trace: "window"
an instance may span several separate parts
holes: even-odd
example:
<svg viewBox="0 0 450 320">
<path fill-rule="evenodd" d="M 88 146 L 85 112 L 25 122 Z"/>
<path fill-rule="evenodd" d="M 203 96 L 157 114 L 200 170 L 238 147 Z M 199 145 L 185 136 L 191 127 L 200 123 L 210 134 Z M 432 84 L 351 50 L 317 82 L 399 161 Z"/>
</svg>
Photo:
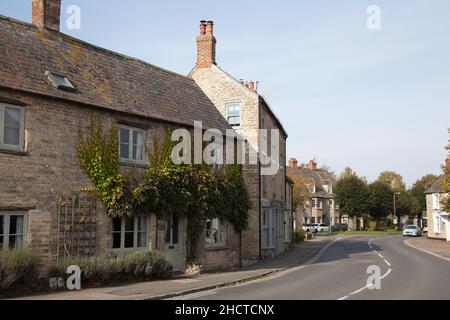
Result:
<svg viewBox="0 0 450 320">
<path fill-rule="evenodd" d="M 318 199 L 317 200 L 317 207 L 318 209 L 322 209 L 322 200 Z"/>
<path fill-rule="evenodd" d="M 434 233 L 440 233 L 441 231 L 441 218 L 439 214 L 440 213 L 433 213 L 434 230 Z"/>
<path fill-rule="evenodd" d="M 76 89 L 74 85 L 68 80 L 66 76 L 48 71 L 45 72 L 45 73 L 52 84 L 55 88 L 63 90 L 72 91 L 76 91 Z"/>
<path fill-rule="evenodd" d="M 9 212 L 0 212 L 0 250 L 19 249 L 25 247 L 25 243 L 26 227 L 27 223 L 26 218 L 26 213 Z"/>
<path fill-rule="evenodd" d="M 312 199 L 311 202 L 311 207 L 314 208 L 316 207 L 316 199 Z"/>
<path fill-rule="evenodd" d="M 0 148 L 17 151 L 22 151 L 24 143 L 24 108 L 0 103 Z"/>
<path fill-rule="evenodd" d="M 315 223 L 316 221 L 315 217 L 311 217 L 311 223 Z"/>
<path fill-rule="evenodd" d="M 240 126 L 240 104 L 238 103 L 230 103 L 226 105 L 227 113 L 227 119 L 228 123 L 232 126 Z"/>
<path fill-rule="evenodd" d="M 436 210 L 440 210 L 440 199 L 439 194 L 435 193 L 436 194 L 432 194 L 433 209 Z"/>
<path fill-rule="evenodd" d="M 208 246 L 226 245 L 226 225 L 223 219 L 215 218 L 212 219 L 208 219 L 206 222 L 206 236 L 205 241 Z"/>
<path fill-rule="evenodd" d="M 147 230 L 148 226 L 148 216 L 132 216 L 134 217 L 115 218 L 113 219 L 112 234 L 112 248 L 120 250 L 123 249 L 130 249 L 145 248 L 147 245 L 148 234 Z"/>
<path fill-rule="evenodd" d="M 329 200 L 329 207 L 332 208 L 333 208 L 333 200 Z"/>
<path fill-rule="evenodd" d="M 119 145 L 120 159 L 124 161 L 136 162 L 137 163 L 145 163 L 144 158 L 144 131 L 140 129 L 125 126 L 121 126 L 119 132 Z"/>
<path fill-rule="evenodd" d="M 275 225 L 275 223 L 272 211 L 269 209 L 264 209 L 263 211 L 262 224 L 262 248 L 268 249 L 269 248 L 273 248 L 274 246 Z"/>
</svg>

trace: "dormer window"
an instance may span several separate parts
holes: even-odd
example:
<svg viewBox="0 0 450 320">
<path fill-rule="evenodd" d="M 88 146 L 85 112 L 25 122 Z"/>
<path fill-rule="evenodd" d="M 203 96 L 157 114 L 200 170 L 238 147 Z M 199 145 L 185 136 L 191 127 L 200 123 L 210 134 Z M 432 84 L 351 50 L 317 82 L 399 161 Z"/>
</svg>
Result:
<svg viewBox="0 0 450 320">
<path fill-rule="evenodd" d="M 76 89 L 74 85 L 70 82 L 66 76 L 48 71 L 45 72 L 47 73 L 45 73 L 50 81 L 54 87 L 61 90 L 72 91 L 76 91 Z"/>
</svg>

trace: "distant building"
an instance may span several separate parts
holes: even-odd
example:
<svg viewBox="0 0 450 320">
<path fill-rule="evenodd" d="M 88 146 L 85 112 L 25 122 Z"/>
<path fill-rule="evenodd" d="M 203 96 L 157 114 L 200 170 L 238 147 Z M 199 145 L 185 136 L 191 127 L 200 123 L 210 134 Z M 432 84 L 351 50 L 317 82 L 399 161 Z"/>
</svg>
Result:
<svg viewBox="0 0 450 320">
<path fill-rule="evenodd" d="M 333 188 L 336 182 L 335 174 L 323 168 L 317 168 L 317 162 L 314 160 L 309 161 L 308 164 L 298 166 L 298 161 L 291 157 L 287 171 L 288 175 L 294 174 L 294 170 L 301 175 L 305 185 L 305 195 L 308 199 L 302 207 L 296 208 L 295 221 L 295 229 L 298 230 L 302 225 L 312 223 L 322 223 L 334 225 L 339 223 L 339 206 L 336 202 L 334 197 Z M 348 223 L 348 217 L 341 217 L 341 223 Z"/>
</svg>

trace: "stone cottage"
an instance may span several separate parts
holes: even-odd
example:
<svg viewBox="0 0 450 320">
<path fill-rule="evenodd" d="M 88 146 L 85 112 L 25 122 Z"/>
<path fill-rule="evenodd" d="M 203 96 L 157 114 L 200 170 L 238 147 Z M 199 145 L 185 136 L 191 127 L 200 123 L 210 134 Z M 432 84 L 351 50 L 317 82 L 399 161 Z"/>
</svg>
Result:
<svg viewBox="0 0 450 320">
<path fill-rule="evenodd" d="M 89 132 L 92 119 L 97 119 L 107 130 L 114 125 L 119 127 L 120 162 L 123 170 L 131 169 L 138 177 L 147 166 L 146 150 L 151 150 L 154 136 L 163 136 L 168 128 L 192 128 L 194 120 L 203 122 L 203 129 L 214 128 L 224 132 L 231 127 L 200 87 L 193 79 L 163 69 L 140 60 L 119 54 L 73 38 L 59 31 L 61 0 L 32 0 L 32 25 L 0 15 L 0 251 L 25 247 L 40 257 L 43 266 L 49 266 L 65 255 L 100 255 L 137 250 L 158 250 L 164 253 L 177 271 L 184 271 L 186 262 L 186 218 L 181 216 L 163 220 L 150 213 L 121 219 L 111 219 L 97 201 L 82 194 L 80 189 L 91 186 L 89 179 L 81 170 L 77 155 L 77 145 L 80 135 Z M 206 269 L 226 268 L 240 264 L 240 237 L 228 221 L 208 220 L 203 231 L 204 241 L 200 255 Z M 258 237 L 258 232 L 252 227 L 252 237 Z"/>
<path fill-rule="evenodd" d="M 286 206 L 286 144 L 287 134 L 280 121 L 274 113 L 265 99 L 257 92 L 254 80 L 246 83 L 235 78 L 219 67 L 216 62 L 216 39 L 214 35 L 214 25 L 212 21 L 201 21 L 199 34 L 196 40 L 197 46 L 197 60 L 196 65 L 189 75 L 210 99 L 216 108 L 234 129 L 239 136 L 247 141 L 252 151 L 260 156 L 266 154 L 271 156 L 273 161 L 259 161 L 252 163 L 246 159 L 250 164 L 244 166 L 243 171 L 246 182 L 249 187 L 252 204 L 252 208 L 249 214 L 249 227 L 242 234 L 242 258 L 249 262 L 262 258 L 276 256 L 289 247 L 292 230 L 284 227 L 289 224 L 289 215 Z M 267 168 L 271 165 L 275 165 L 277 169 L 272 172 Z M 277 132 L 278 136 L 272 136 L 272 132 Z"/>
</svg>

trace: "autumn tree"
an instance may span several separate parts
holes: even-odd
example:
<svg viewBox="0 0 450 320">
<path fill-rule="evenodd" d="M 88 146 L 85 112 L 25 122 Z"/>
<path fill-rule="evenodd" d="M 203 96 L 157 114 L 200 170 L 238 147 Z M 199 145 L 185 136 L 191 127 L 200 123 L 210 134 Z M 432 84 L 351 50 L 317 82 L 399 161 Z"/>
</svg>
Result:
<svg viewBox="0 0 450 320">
<path fill-rule="evenodd" d="M 406 188 L 405 184 L 401 175 L 393 171 L 385 171 L 380 173 L 377 179 L 377 181 L 384 183 L 390 187 L 393 192 L 402 192 L 406 190 Z"/>
<path fill-rule="evenodd" d="M 311 181 L 301 173 L 301 171 L 296 169 L 288 168 L 287 173 L 288 177 L 293 180 L 294 184 L 293 189 L 293 208 L 297 209 L 304 206 L 306 202 L 311 198 L 311 194 L 309 190 Z"/>
</svg>

